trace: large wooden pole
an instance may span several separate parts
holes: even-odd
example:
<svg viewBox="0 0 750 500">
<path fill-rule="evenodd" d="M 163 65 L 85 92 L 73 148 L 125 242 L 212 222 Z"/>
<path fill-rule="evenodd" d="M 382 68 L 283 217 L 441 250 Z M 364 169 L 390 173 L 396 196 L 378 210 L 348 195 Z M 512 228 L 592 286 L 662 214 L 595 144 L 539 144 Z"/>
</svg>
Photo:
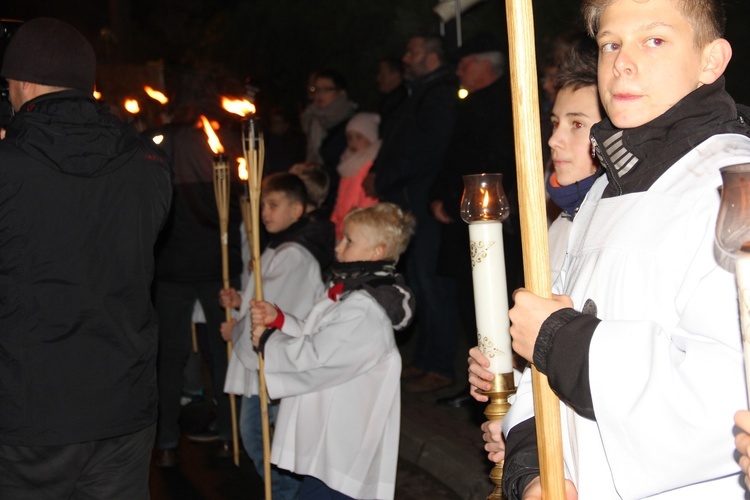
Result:
<svg viewBox="0 0 750 500">
<path fill-rule="evenodd" d="M 264 142 L 262 136 L 256 137 L 255 123 L 249 120 L 242 125 L 247 128 L 243 132 L 243 150 L 247 162 L 252 234 L 251 249 L 255 292 L 254 296 L 257 301 L 264 300 L 261 271 L 260 226 L 260 208 L 261 182 L 263 173 L 264 151 Z M 267 388 L 264 373 L 264 359 L 262 354 L 258 352 L 259 362 L 259 397 L 261 409 L 261 418 L 263 449 L 265 500 L 271 500 L 272 496 L 271 467 L 270 458 L 271 451 Z"/>
<path fill-rule="evenodd" d="M 539 296 L 550 297 L 551 293 L 543 162 L 541 151 L 541 137 L 532 4 L 531 0 L 506 0 L 509 44 L 509 61 L 514 117 L 514 129 L 525 281 L 525 287 Z M 542 486 L 545 500 L 565 500 L 559 400 L 550 389 L 547 378 L 532 367 L 534 402 Z"/>
<path fill-rule="evenodd" d="M 230 183 L 228 165 L 223 155 L 216 155 L 214 162 L 214 188 L 220 225 L 220 236 L 222 263 L 222 274 L 223 286 L 226 290 L 230 287 L 228 253 L 229 195 L 229 189 Z M 232 430 L 233 456 L 235 465 L 239 467 L 239 439 L 238 435 L 236 403 L 234 395 L 229 394 L 230 409 Z M 233 348 L 232 342 L 227 341 L 227 355 L 230 360 Z M 231 308 L 227 307 L 225 311 L 226 321 L 231 321 L 232 317 Z"/>
</svg>

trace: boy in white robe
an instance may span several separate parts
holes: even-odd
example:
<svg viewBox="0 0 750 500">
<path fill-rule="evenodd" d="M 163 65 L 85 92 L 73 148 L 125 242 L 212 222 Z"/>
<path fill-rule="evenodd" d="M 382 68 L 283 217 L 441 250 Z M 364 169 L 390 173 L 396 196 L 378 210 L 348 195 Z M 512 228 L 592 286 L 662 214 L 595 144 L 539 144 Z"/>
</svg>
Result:
<svg viewBox="0 0 750 500">
<path fill-rule="evenodd" d="M 316 304 L 303 321 L 266 302 L 254 302 L 252 306 L 253 341 L 265 355 L 265 374 L 270 397 L 282 399 L 272 451 L 272 462 L 304 476 L 301 498 L 366 499 L 390 499 L 394 497 L 400 422 L 400 383 L 401 359 L 392 331 L 405 328 L 412 319 L 414 298 L 401 277 L 395 273 L 395 263 L 406 247 L 413 230 L 413 220 L 393 204 L 381 203 L 362 209 L 355 209 L 346 216 L 342 241 L 336 247 L 337 262 L 332 267 L 334 277 L 326 297 Z"/>
<path fill-rule="evenodd" d="M 732 444 L 732 413 L 746 404 L 735 282 L 731 273 L 721 267 L 714 252 L 714 230 L 719 207 L 720 167 L 750 162 L 750 132 L 747 108 L 738 106 L 724 90 L 723 72 L 731 56 L 731 46 L 722 37 L 724 11 L 720 0 L 584 0 L 583 10 L 589 30 L 600 45 L 598 87 L 608 118 L 592 128 L 592 143 L 608 175 L 595 182 L 573 223 L 565 263 L 552 291 L 561 294 L 547 300 L 524 290 L 517 291 L 511 312 L 513 348 L 545 374 L 561 400 L 564 463 L 569 496 L 582 499 L 621 498 L 697 499 L 745 497 Z M 507 433 L 507 449 L 496 448 L 496 459 L 506 453 L 504 488 L 508 498 L 541 498 L 533 417 L 512 427 Z M 486 389 L 488 373 L 476 358 L 470 379 L 475 388 Z"/>
<path fill-rule="evenodd" d="M 333 258 L 334 238 L 333 223 L 325 225 L 311 223 L 304 215 L 307 203 L 305 185 L 299 177 L 289 173 L 277 173 L 265 178 L 262 185 L 261 217 L 269 236 L 269 242 L 261 257 L 261 273 L 264 297 L 297 314 L 306 315 L 324 290 L 320 267 L 328 267 Z M 226 340 L 233 339 L 233 350 L 226 376 L 225 393 L 242 395 L 239 424 L 243 445 L 259 474 L 263 477 L 263 451 L 261 426 L 258 373 L 258 357 L 252 346 L 248 313 L 250 301 L 254 295 L 254 281 L 252 274 L 242 295 L 232 288 L 220 291 L 220 301 L 223 307 L 239 308 L 233 315 L 233 321 L 222 323 L 222 334 Z M 281 500 L 297 498 L 301 480 L 288 472 L 272 468 L 272 490 L 274 499 Z M 270 404 L 269 409 L 269 423 L 273 426 L 278 410 L 278 404 Z"/>
</svg>

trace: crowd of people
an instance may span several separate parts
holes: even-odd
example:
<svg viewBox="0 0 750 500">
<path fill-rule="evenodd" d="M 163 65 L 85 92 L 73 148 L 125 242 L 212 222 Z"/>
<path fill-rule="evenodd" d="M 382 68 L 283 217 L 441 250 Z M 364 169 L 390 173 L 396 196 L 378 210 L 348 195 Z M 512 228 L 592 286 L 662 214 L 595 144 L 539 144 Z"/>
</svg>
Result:
<svg viewBox="0 0 750 500">
<path fill-rule="evenodd" d="M 227 261 L 223 262 L 213 177 L 213 157 L 198 121 L 203 114 L 216 122 L 228 158 L 243 156 L 240 136 L 223 117 L 212 85 L 186 78 L 177 94 L 171 123 L 139 135 L 91 97 L 97 67 L 92 46 L 71 25 L 49 18 L 32 19 L 19 29 L 6 50 L 0 75 L 8 79 L 15 116 L 0 140 L 0 234 L 4 234 L 0 269 L 0 498 L 38 498 L 42 487 L 48 497 L 147 498 L 152 449 L 157 467 L 177 467 L 181 434 L 197 442 L 219 441 L 218 456 L 231 457 L 233 417 L 230 400 L 236 397 L 241 444 L 261 478 L 270 459 L 273 498 L 390 499 L 395 495 L 401 392 L 433 392 L 459 381 L 472 386 L 443 402 L 485 401 L 495 375 L 479 347 L 470 348 L 468 381 L 456 379 L 459 344 L 477 345 L 468 232 L 459 215 L 463 175 L 501 172 L 510 210 L 503 232 L 513 347 L 523 373 L 507 417 L 481 426 L 490 461 L 506 460 L 503 486 L 507 499 L 542 499 L 530 364 L 546 375 L 561 404 L 567 498 L 745 498 L 740 473 L 750 465 L 750 412 L 735 415 L 741 431 L 733 442 L 733 413 L 746 408 L 735 278 L 715 260 L 713 236 L 719 201 L 720 167 L 750 161 L 750 112 L 725 93 L 723 73 L 731 57 L 720 0 L 584 0 L 582 9 L 589 36 L 574 36 L 545 68 L 548 164 L 539 166 L 551 202 L 558 207 L 549 229 L 553 297 L 547 300 L 524 289 L 510 84 L 500 39 L 486 33 L 472 37 L 450 54 L 437 34 L 414 34 L 399 57 L 383 57 L 373 78 L 382 97 L 376 110 L 359 109 L 341 72 L 326 68 L 310 73 L 307 104 L 296 117 L 277 107 L 267 111 L 263 125 L 269 147 L 260 200 L 262 253 L 255 269 L 241 210 L 242 182 L 232 171 Z M 181 429 L 179 419 L 191 370 L 191 332 L 197 322 L 201 354 L 208 368 L 214 413 L 203 429 Z M 413 357 L 402 362 L 397 333 L 413 327 L 416 336 Z M 274 431 L 270 457 L 265 455 L 261 421 L 267 417 Z M 256 297 L 255 273 L 263 281 L 263 301 Z"/>
</svg>

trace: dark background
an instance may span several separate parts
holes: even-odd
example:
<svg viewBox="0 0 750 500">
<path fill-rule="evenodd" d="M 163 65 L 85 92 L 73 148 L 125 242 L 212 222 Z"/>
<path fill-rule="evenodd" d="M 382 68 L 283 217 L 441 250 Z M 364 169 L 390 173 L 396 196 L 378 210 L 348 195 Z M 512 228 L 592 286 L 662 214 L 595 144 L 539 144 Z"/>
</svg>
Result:
<svg viewBox="0 0 750 500">
<path fill-rule="evenodd" d="M 440 28 L 439 18 L 432 10 L 438 0 L 101 0 L 97 1 L 65 0 L 6 0 L 0 10 L 0 18 L 27 19 L 44 14 L 71 22 L 95 44 L 101 66 L 99 88 L 114 101 L 131 86 L 136 93 L 143 79 L 154 81 L 153 85 L 170 95 L 183 71 L 188 68 L 210 74 L 214 80 L 224 82 L 228 92 L 239 90 L 247 80 L 260 90 L 255 99 L 261 108 L 276 104 L 296 109 L 302 105 L 308 72 L 318 68 L 331 67 L 343 72 L 350 84 L 350 97 L 364 109 L 373 109 L 378 97 L 374 81 L 378 59 L 387 55 L 400 56 L 410 33 L 427 31 L 437 32 Z M 746 27 L 750 14 L 750 3 L 745 0 L 727 0 L 727 37 L 734 47 L 734 56 L 727 73 L 728 89 L 739 102 L 750 103 L 750 86 L 746 82 L 750 72 L 750 32 Z M 555 35 L 580 27 L 579 14 L 580 0 L 533 0 L 538 60 L 542 59 Z M 462 14 L 461 30 L 464 40 L 481 31 L 493 31 L 507 41 L 504 0 L 483 0 Z M 448 46 L 456 47 L 456 23 L 451 21 L 444 27 Z M 143 75 L 163 75 L 160 81 Z"/>
</svg>

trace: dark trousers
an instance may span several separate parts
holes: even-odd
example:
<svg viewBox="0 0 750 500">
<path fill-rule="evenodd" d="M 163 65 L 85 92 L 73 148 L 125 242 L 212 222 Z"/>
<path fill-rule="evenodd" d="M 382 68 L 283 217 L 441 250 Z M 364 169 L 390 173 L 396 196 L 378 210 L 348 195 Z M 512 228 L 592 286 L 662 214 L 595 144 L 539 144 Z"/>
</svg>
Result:
<svg viewBox="0 0 750 500">
<path fill-rule="evenodd" d="M 183 373 L 191 348 L 191 324 L 195 300 L 199 300 L 206 316 L 207 344 L 209 351 L 207 357 L 211 371 L 213 394 L 217 404 L 217 428 L 220 440 L 228 441 L 232 440 L 230 407 L 228 395 L 223 390 L 228 362 L 227 355 L 227 346 L 220 334 L 220 324 L 226 320 L 225 311 L 218 304 L 218 294 L 223 285 L 220 280 L 214 282 L 190 283 L 156 282 L 154 286 L 154 300 L 159 322 L 159 352 L 157 366 L 157 373 L 159 393 L 159 413 L 156 444 L 159 449 L 177 448 L 180 436 L 179 419 L 181 408 L 180 401 L 183 385 Z M 233 287 L 239 288 L 239 277 L 231 281 Z"/>
<path fill-rule="evenodd" d="M 440 374 L 451 379 L 455 377 L 454 364 L 460 331 L 460 324 L 456 299 L 455 283 L 453 279 L 437 274 L 437 266 L 440 243 L 440 225 L 432 218 L 426 217 L 417 221 L 417 228 L 406 256 L 406 278 L 414 293 L 417 303 L 416 316 L 418 328 L 418 337 L 413 359 L 413 364 L 420 369 Z"/>
<path fill-rule="evenodd" d="M 146 429 L 133 434 L 91 442 L 56 446 L 22 446 L 0 445 L 0 497 L 4 500 L 56 500 L 60 499 L 83 500 L 140 500 L 150 498 L 148 483 L 150 462 L 155 433 L 155 424 Z"/>
<path fill-rule="evenodd" d="M 323 482 L 312 476 L 304 476 L 302 482 L 299 499 L 302 500 L 354 500 L 353 498 L 332 489 Z"/>
</svg>

